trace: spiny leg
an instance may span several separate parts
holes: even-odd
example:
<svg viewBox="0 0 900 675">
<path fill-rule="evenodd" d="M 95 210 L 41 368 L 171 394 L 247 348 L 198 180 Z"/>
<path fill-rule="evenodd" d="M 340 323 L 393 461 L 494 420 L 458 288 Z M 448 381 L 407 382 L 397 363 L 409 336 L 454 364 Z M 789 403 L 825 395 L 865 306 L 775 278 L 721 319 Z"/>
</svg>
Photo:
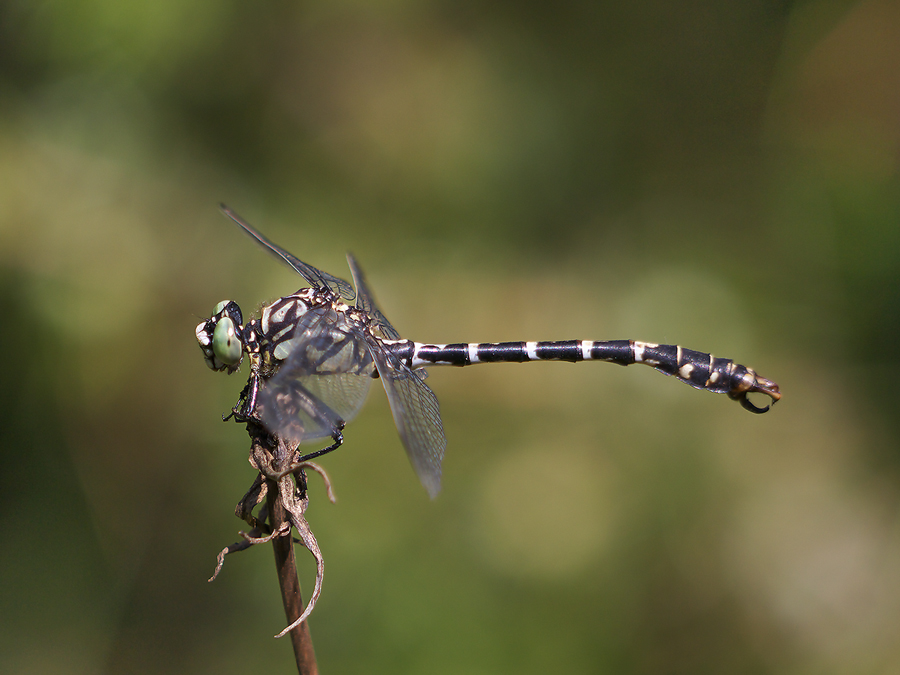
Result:
<svg viewBox="0 0 900 675">
<path fill-rule="evenodd" d="M 223 421 L 227 421 L 233 418 L 240 422 L 244 422 L 250 419 L 256 409 L 258 393 L 260 386 L 260 377 L 257 369 L 252 368 L 250 377 L 247 383 L 240 393 L 238 401 L 227 416 L 223 416 Z"/>
<path fill-rule="evenodd" d="M 340 447 L 344 441 L 342 432 L 345 426 L 345 422 L 342 420 L 337 420 L 335 427 L 332 434 L 333 443 L 327 447 L 322 449 L 302 456 L 296 460 L 296 463 L 302 463 L 331 452 Z"/>
<path fill-rule="evenodd" d="M 301 469 L 308 464 L 310 460 L 332 452 L 341 446 L 344 441 L 342 431 L 346 423 L 342 420 L 338 420 L 332 435 L 333 443 L 327 447 L 317 451 L 296 458 L 288 468 L 271 476 L 277 479 Z M 318 472 L 322 473 L 320 469 L 314 465 L 312 465 Z"/>
</svg>

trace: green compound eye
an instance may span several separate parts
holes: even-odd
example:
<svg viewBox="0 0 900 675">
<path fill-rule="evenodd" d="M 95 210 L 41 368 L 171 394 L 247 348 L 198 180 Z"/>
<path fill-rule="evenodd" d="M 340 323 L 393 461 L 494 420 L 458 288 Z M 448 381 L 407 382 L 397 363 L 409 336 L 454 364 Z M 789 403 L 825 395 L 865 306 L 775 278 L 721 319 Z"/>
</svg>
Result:
<svg viewBox="0 0 900 675">
<path fill-rule="evenodd" d="M 228 317 L 223 317 L 218 321 L 214 330 L 212 343 L 213 351 L 217 359 L 226 365 L 234 365 L 240 361 L 242 354 L 242 345 L 236 334 L 234 322 Z"/>
</svg>

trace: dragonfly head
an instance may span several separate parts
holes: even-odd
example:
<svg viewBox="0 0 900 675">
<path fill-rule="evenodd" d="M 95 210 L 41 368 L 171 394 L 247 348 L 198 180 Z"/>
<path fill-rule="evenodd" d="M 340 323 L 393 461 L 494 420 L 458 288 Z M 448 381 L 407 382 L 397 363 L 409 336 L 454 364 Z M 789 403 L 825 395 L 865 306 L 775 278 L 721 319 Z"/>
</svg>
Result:
<svg viewBox="0 0 900 675">
<path fill-rule="evenodd" d="M 231 374 L 239 368 L 245 349 L 243 339 L 242 314 L 240 308 L 234 301 L 221 301 L 215 308 L 213 315 L 207 320 L 201 322 L 196 329 L 196 336 L 207 364 L 212 369 L 218 371 L 226 370 Z"/>
</svg>

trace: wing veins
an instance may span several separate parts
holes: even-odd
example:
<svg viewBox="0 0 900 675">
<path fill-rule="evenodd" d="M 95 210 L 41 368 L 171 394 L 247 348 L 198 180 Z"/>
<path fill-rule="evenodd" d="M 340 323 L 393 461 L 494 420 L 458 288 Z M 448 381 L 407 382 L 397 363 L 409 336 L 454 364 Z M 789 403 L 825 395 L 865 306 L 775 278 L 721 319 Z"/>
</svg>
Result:
<svg viewBox="0 0 900 675">
<path fill-rule="evenodd" d="M 346 281 L 318 269 L 300 260 L 267 238 L 250 225 L 235 212 L 225 205 L 220 203 L 221 212 L 231 219 L 260 245 L 274 256 L 291 267 L 305 279 L 312 286 L 318 288 L 327 288 L 349 301 L 353 301 L 356 295 L 351 285 Z"/>
</svg>

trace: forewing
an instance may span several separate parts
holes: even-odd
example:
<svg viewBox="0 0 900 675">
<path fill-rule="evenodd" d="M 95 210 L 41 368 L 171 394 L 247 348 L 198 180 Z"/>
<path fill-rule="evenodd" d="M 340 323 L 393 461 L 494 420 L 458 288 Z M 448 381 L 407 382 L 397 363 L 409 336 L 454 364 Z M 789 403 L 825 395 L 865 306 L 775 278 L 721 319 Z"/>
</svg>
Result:
<svg viewBox="0 0 900 675">
<path fill-rule="evenodd" d="M 346 281 L 331 275 L 303 262 L 288 252 L 272 242 L 245 221 L 237 214 L 225 205 L 221 203 L 220 208 L 224 214 L 230 218 L 258 243 L 276 257 L 286 263 L 306 279 L 311 286 L 318 288 L 326 287 L 344 299 L 352 302 L 355 298 L 355 293 L 351 285 Z"/>
<path fill-rule="evenodd" d="M 368 315 L 377 330 L 384 339 L 393 340 L 400 339 L 400 336 L 378 307 L 370 290 L 369 289 L 362 271 L 353 255 L 348 253 L 347 258 L 353 281 L 357 291 L 356 306 Z"/>
<path fill-rule="evenodd" d="M 446 442 L 441 420 L 438 400 L 432 390 L 422 381 L 421 377 L 380 344 L 375 337 L 369 337 L 370 348 L 384 386 L 396 426 L 409 458 L 420 480 L 433 499 L 440 490 L 442 463 Z"/>
<path fill-rule="evenodd" d="M 274 350 L 274 355 L 282 361 L 275 375 L 264 383 L 259 398 L 262 418 L 268 430 L 295 444 L 334 435 L 343 423 L 349 422 L 357 413 L 363 404 L 374 374 L 374 365 L 365 342 L 341 314 L 328 307 L 318 307 L 308 312 L 298 324 L 290 339 L 279 343 Z"/>
</svg>

